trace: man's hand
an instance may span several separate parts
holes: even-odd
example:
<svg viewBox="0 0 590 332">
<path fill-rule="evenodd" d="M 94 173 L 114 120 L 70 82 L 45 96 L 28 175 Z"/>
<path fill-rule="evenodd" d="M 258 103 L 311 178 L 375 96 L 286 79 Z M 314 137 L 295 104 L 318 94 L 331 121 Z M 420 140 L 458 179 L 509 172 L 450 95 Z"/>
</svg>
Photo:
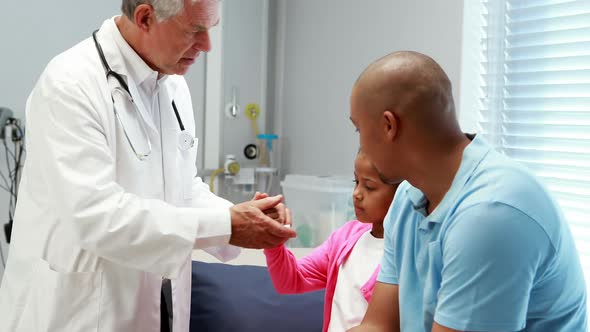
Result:
<svg viewBox="0 0 590 332">
<path fill-rule="evenodd" d="M 253 199 L 252 199 L 253 201 L 262 199 L 270 196 L 266 193 L 264 193 L 256 192 Z"/>
<path fill-rule="evenodd" d="M 291 220 L 289 212 L 281 202 L 283 197 L 279 195 L 280 196 L 266 197 L 238 204 L 230 208 L 230 212 L 232 232 L 230 239 L 230 244 L 246 248 L 273 248 L 296 236 L 296 232 L 289 227 L 284 226 L 285 223 L 291 224 Z M 284 222 L 278 221 L 267 215 L 265 213 L 269 214 Z"/>
<path fill-rule="evenodd" d="M 281 202 L 273 208 L 263 211 L 266 215 L 280 223 L 288 227 L 292 226 L 290 210 Z M 262 199 L 268 197 L 268 194 L 264 193 L 256 192 L 254 196 L 253 201 Z"/>
</svg>

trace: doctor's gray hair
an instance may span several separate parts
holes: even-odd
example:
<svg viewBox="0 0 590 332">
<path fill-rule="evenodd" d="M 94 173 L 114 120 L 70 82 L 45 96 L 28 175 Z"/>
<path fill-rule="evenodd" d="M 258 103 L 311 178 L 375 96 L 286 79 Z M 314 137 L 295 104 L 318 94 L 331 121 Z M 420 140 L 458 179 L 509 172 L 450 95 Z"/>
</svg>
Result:
<svg viewBox="0 0 590 332">
<path fill-rule="evenodd" d="M 180 13 L 184 7 L 184 0 L 122 0 L 122 8 L 121 6 L 122 13 L 130 19 L 133 20 L 135 10 L 139 5 L 146 4 L 151 5 L 154 9 L 156 17 L 160 21 L 164 21 Z M 194 3 L 200 0 L 189 0 Z"/>
</svg>

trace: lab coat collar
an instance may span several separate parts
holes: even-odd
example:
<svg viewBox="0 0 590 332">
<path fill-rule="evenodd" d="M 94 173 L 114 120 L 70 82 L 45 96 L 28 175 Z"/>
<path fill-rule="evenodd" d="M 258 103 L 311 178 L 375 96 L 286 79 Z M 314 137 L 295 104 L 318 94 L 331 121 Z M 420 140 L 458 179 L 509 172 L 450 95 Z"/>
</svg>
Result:
<svg viewBox="0 0 590 332">
<path fill-rule="evenodd" d="M 156 87 L 159 73 L 151 68 L 146 63 L 128 43 L 123 37 L 117 27 L 115 21 L 117 17 L 113 17 L 105 22 L 103 26 L 111 36 L 119 50 L 121 56 L 125 63 L 124 66 L 128 73 L 138 85 L 145 85 L 146 91 L 152 94 Z M 167 75 L 163 75 L 161 79 L 163 81 Z"/>
<path fill-rule="evenodd" d="M 175 93 L 176 87 L 174 80 L 168 80 L 169 75 L 160 73 L 154 70 L 150 67 L 146 63 L 128 43 L 123 37 L 117 27 L 115 21 L 116 16 L 105 22 L 104 26 L 106 30 L 110 32 L 125 62 L 125 66 L 130 75 L 138 85 L 143 86 L 148 94 L 150 95 L 154 93 L 158 87 L 158 85 L 169 84 L 168 90 Z"/>
</svg>

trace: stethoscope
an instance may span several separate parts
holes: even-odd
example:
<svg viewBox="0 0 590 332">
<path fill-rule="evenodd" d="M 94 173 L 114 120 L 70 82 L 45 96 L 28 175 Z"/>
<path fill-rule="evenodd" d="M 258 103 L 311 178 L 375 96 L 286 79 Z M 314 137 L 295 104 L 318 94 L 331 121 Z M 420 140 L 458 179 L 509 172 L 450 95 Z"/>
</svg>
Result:
<svg viewBox="0 0 590 332">
<path fill-rule="evenodd" d="M 97 39 L 96 33 L 97 34 L 98 30 L 95 30 L 92 34 L 97 51 L 101 61 L 106 71 L 107 81 L 110 76 L 116 79 L 119 83 L 122 86 L 113 90 L 125 94 L 134 107 L 138 115 L 142 116 L 131 95 L 129 87 L 121 75 L 110 68 L 104 54 L 101 46 Z M 111 96 L 113 103 L 113 109 L 117 119 L 123 130 L 125 137 L 134 153 L 139 160 L 146 160 L 152 152 L 152 145 L 145 125 L 145 121 L 138 120 L 147 142 L 147 152 L 141 152 L 136 149 L 131 140 L 115 107 L 114 97 L 111 91 Z M 195 138 L 186 131 L 174 101 L 172 99 L 172 107 L 181 131 L 178 142 L 179 149 L 185 151 L 190 149 L 194 146 Z"/>
</svg>

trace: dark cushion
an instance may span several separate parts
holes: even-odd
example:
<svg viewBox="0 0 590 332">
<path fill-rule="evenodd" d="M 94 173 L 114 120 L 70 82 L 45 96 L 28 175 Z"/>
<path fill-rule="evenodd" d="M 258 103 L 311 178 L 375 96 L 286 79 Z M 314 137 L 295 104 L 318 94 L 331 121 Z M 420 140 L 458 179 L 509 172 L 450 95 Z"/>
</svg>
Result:
<svg viewBox="0 0 590 332">
<path fill-rule="evenodd" d="M 321 332 L 323 319 L 324 290 L 302 294 L 290 295 L 281 295 L 276 292 L 272 284 L 266 267 L 243 265 L 229 265 L 217 263 L 205 263 L 194 261 L 192 267 L 192 294 L 190 332 L 261 332 L 266 331 L 297 332 Z"/>
</svg>

